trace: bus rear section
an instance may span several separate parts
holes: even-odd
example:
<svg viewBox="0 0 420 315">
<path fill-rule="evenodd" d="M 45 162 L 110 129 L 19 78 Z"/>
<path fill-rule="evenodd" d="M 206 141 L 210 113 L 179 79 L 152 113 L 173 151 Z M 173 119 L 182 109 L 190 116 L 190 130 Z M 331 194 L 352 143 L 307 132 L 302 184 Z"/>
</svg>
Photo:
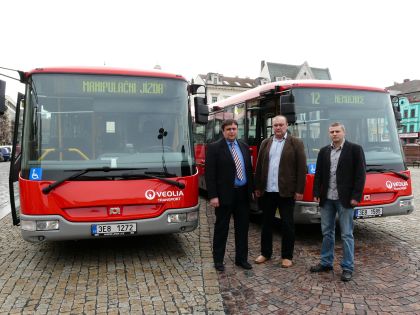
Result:
<svg viewBox="0 0 420 315">
<path fill-rule="evenodd" d="M 21 150 L 19 179 L 20 209 L 15 209 L 24 239 L 32 242 L 148 234 L 187 232 L 194 230 L 198 224 L 198 179 L 191 139 L 191 116 L 187 83 L 183 77 L 162 72 L 107 69 L 50 69 L 35 69 L 25 75 L 26 91 Z"/>
<path fill-rule="evenodd" d="M 328 127 L 332 122 L 342 122 L 346 128 L 346 139 L 361 145 L 364 149 L 367 167 L 367 178 L 362 200 L 355 210 L 356 219 L 409 214 L 414 210 L 412 186 L 409 172 L 403 158 L 402 148 L 397 133 L 397 124 L 398 110 L 393 106 L 389 93 L 383 89 L 335 83 L 331 81 L 316 81 L 305 80 L 272 82 L 247 91 L 213 104 L 212 110 L 206 129 L 202 131 L 201 139 L 204 144 L 214 141 L 221 136 L 220 126 L 223 119 L 232 118 L 238 120 L 238 137 L 249 144 L 255 167 L 258 150 L 262 141 L 272 135 L 272 118 L 277 115 L 285 115 L 289 122 L 288 132 L 303 140 L 307 159 L 307 170 L 304 200 L 296 202 L 295 219 L 296 223 L 320 223 L 320 210 L 318 204 L 313 201 L 313 181 L 316 168 L 316 160 L 320 148 L 329 144 Z M 261 209 L 256 202 L 252 209 L 258 213 Z M 201 143 L 197 142 L 195 146 L 205 153 Z M 202 168 L 200 173 L 204 174 L 206 169 Z M 206 160 L 203 156 L 202 163 Z"/>
</svg>

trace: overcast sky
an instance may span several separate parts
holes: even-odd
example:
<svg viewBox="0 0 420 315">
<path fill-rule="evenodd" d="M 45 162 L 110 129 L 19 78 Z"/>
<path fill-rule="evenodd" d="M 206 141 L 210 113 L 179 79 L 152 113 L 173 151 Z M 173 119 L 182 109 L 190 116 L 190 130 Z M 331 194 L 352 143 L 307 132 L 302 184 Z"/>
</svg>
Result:
<svg viewBox="0 0 420 315">
<path fill-rule="evenodd" d="M 261 60 L 279 63 L 299 65 L 306 61 L 313 67 L 329 68 L 333 80 L 352 83 L 385 87 L 406 79 L 420 79 L 420 57 L 418 45 L 420 1 L 383 1 L 357 0 L 348 1 L 280 0 L 259 1 L 213 0 L 209 1 L 191 0 L 141 0 L 136 1 L 80 0 L 65 1 L 53 0 L 10 0 L 1 2 L 1 31 L 0 66 L 27 71 L 36 67 L 57 66 L 103 66 L 151 69 L 158 63 L 164 71 L 182 74 L 189 80 L 199 74 L 217 72 L 227 76 L 259 77 Z M 7 79 L 6 93 L 15 99 L 16 84 Z"/>
</svg>

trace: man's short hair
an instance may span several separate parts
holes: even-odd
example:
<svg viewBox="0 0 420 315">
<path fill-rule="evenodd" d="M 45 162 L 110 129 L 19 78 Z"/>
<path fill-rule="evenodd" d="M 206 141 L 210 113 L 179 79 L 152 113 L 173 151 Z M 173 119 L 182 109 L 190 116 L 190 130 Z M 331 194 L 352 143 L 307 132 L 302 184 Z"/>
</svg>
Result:
<svg viewBox="0 0 420 315">
<path fill-rule="evenodd" d="M 238 128 L 238 122 L 234 119 L 227 119 L 223 121 L 221 125 L 221 128 L 224 132 L 225 127 L 230 125 L 235 124 Z"/>
<path fill-rule="evenodd" d="M 343 124 L 339 122 L 334 122 L 330 124 L 330 127 L 341 127 L 342 130 L 345 131 L 345 128 L 344 124 Z"/>
<path fill-rule="evenodd" d="M 282 115 L 277 115 L 271 119 L 274 120 L 276 119 L 277 121 L 277 119 L 282 118 L 285 120 L 286 124 L 288 124 L 288 120 L 286 116 Z"/>
</svg>

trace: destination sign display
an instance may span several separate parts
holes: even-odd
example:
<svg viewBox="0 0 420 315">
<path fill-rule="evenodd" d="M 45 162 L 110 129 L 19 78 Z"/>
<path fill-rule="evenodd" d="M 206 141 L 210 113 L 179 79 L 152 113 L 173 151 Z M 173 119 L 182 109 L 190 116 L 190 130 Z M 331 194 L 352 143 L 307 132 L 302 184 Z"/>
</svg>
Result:
<svg viewBox="0 0 420 315">
<path fill-rule="evenodd" d="M 323 106 L 343 105 L 364 106 L 370 106 L 373 104 L 384 104 L 384 101 L 389 101 L 389 97 L 386 93 L 356 90 L 336 89 L 332 89 L 328 88 L 324 89 L 302 88 L 293 89 L 293 94 L 295 97 L 295 103 L 298 104 L 318 105 Z"/>
<path fill-rule="evenodd" d="M 364 104 L 365 102 L 364 95 L 356 94 L 352 94 L 355 93 L 349 94 L 343 94 L 339 92 L 335 92 L 331 93 L 331 91 L 328 91 L 328 93 L 323 93 L 323 91 L 318 91 L 316 92 L 312 92 L 309 94 L 311 98 L 311 103 L 315 105 L 316 104 L 321 104 L 321 101 L 325 98 L 327 98 L 329 103 L 338 104 Z"/>
<path fill-rule="evenodd" d="M 84 80 L 80 82 L 83 93 L 95 93 L 130 94 L 152 94 L 163 95 L 165 92 L 165 86 L 164 82 L 150 81 L 141 82 L 122 80 L 124 81 L 112 81 L 90 80 Z"/>
<path fill-rule="evenodd" d="M 37 93 L 41 95 L 58 96 L 84 96 L 107 97 L 112 96 L 139 97 L 144 98 L 165 97 L 169 96 L 173 97 L 186 95 L 186 82 L 179 80 L 168 79 L 164 78 L 142 77 L 99 75 L 58 74 L 35 74 L 33 79 Z"/>
</svg>

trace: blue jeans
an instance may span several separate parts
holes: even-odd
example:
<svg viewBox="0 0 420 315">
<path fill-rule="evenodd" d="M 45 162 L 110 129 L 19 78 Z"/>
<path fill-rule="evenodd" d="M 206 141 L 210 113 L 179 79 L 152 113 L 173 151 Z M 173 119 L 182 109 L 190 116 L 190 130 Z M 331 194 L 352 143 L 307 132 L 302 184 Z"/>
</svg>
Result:
<svg viewBox="0 0 420 315">
<path fill-rule="evenodd" d="M 327 199 L 324 205 L 321 209 L 321 226 L 323 238 L 321 252 L 321 264 L 324 266 L 333 266 L 335 238 L 335 227 L 336 217 L 337 213 L 340 226 L 342 243 L 343 243 L 343 257 L 341 264 L 342 269 L 353 272 L 354 268 L 354 248 L 353 225 L 353 221 L 354 209 L 350 208 L 344 208 L 341 204 L 339 200 L 331 200 Z"/>
</svg>

